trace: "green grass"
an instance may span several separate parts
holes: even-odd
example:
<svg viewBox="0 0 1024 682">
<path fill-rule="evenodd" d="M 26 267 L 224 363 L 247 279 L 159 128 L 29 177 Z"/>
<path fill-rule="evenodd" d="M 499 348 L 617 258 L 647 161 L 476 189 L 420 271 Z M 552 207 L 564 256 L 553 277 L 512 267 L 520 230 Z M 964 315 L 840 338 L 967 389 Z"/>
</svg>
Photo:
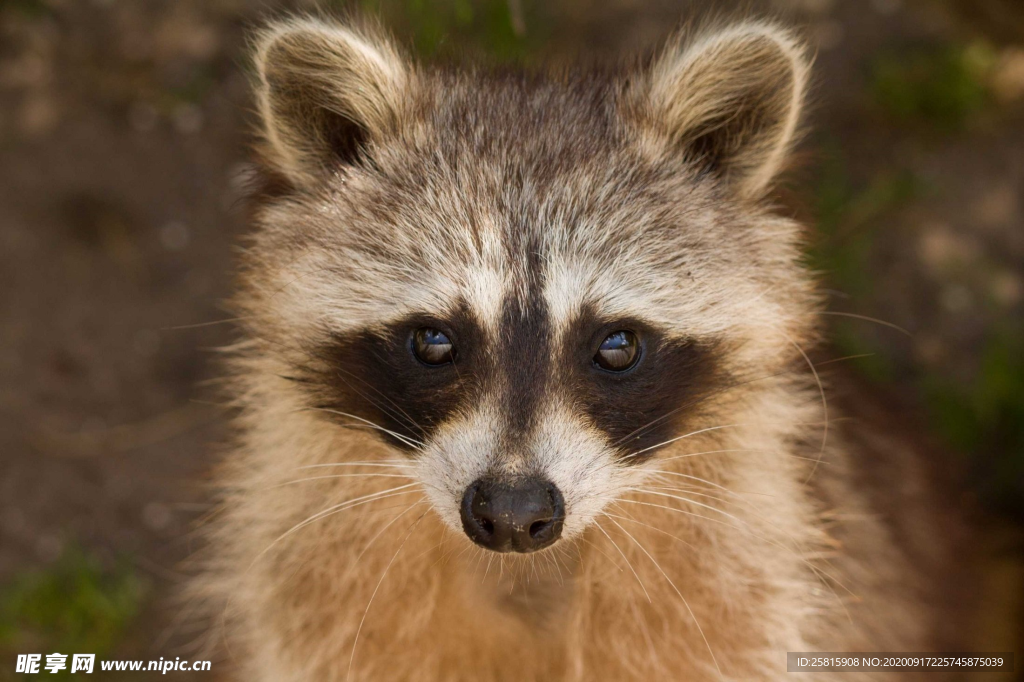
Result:
<svg viewBox="0 0 1024 682">
<path fill-rule="evenodd" d="M 977 372 L 968 383 L 955 383 L 942 376 L 932 375 L 923 377 L 922 388 L 936 430 L 951 444 L 970 456 L 969 466 L 974 474 L 981 497 L 989 506 L 1016 514 L 1024 513 L 1024 352 L 1024 328 L 1007 326 L 989 331 Z"/>
<path fill-rule="evenodd" d="M 914 128 L 952 132 L 967 128 L 973 119 L 988 107 L 991 101 L 987 78 L 995 59 L 993 50 L 980 42 L 966 46 L 939 45 L 886 53 L 876 58 L 871 66 L 870 89 L 873 100 L 881 111 L 897 123 Z"/>
<path fill-rule="evenodd" d="M 8 10 L 18 13 L 28 18 L 38 18 L 46 16 L 52 13 L 51 9 L 46 3 L 41 0 L 0 0 L 0 13 Z"/>
<path fill-rule="evenodd" d="M 402 0 L 398 1 L 362 0 L 360 7 L 365 14 L 381 17 L 385 24 L 411 39 L 412 48 L 422 57 L 450 56 L 468 52 L 500 62 L 521 61 L 530 56 L 539 36 L 540 22 L 531 21 L 534 15 L 530 2 L 522 2 L 524 32 L 518 31 L 510 3 L 506 0 Z"/>
<path fill-rule="evenodd" d="M 362 0 L 357 4 L 362 13 L 381 17 L 383 24 L 405 39 L 419 55 L 425 57 L 450 56 L 466 52 L 498 61 L 522 60 L 529 55 L 536 44 L 538 26 L 529 20 L 532 13 L 528 2 L 522 2 L 524 23 L 530 30 L 521 35 L 516 30 L 516 21 L 511 9 L 511 4 L 505 0 Z M 335 4 L 343 8 L 348 5 L 344 0 L 335 0 Z"/>
<path fill-rule="evenodd" d="M 0 593 L 0 648 L 12 656 L 18 653 L 95 653 L 99 659 L 113 650 L 139 611 L 147 590 L 146 584 L 138 577 L 128 561 L 123 559 L 114 566 L 106 566 L 95 556 L 72 546 L 53 565 L 40 569 L 28 570 L 18 575 Z M 58 679 L 69 673 L 46 674 L 47 678 Z"/>
</svg>

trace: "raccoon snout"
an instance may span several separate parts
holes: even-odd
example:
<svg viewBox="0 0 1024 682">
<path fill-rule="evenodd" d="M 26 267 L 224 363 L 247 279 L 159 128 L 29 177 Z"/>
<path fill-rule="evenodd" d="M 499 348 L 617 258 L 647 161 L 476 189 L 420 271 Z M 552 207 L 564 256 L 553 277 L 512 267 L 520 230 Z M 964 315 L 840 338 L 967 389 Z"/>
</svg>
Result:
<svg viewBox="0 0 1024 682">
<path fill-rule="evenodd" d="M 480 479 L 468 487 L 463 497 L 461 508 L 461 517 L 464 530 L 470 539 L 477 544 L 493 551 L 526 553 L 539 550 L 554 543 L 561 534 L 565 515 L 564 500 L 556 486 L 540 478 L 530 478 L 511 484 L 503 484 L 492 480 Z"/>
</svg>

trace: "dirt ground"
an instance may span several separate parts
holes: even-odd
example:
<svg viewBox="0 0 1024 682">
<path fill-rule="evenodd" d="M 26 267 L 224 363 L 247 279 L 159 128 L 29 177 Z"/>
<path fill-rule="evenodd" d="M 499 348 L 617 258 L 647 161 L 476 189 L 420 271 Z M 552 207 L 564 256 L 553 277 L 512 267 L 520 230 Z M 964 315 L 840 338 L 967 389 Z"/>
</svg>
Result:
<svg viewBox="0 0 1024 682">
<path fill-rule="evenodd" d="M 190 553 L 190 530 L 207 509 L 203 485 L 223 438 L 225 411 L 202 384 L 217 376 L 217 349 L 233 338 L 219 303 L 230 289 L 233 244 L 245 228 L 239 206 L 246 172 L 251 115 L 244 48 L 245 31 L 267 15 L 312 4 L 208 0 L 1 0 L 0 5 L 0 620 L 0 680 L 13 669 L 11 652 L 81 642 L 82 632 L 99 627 L 107 636 L 91 643 L 121 657 L 169 655 L 164 633 L 186 652 L 190 634 L 173 631 L 166 599 L 180 579 L 177 564 Z M 828 282 L 834 343 L 820 357 L 862 355 L 848 366 L 893 411 L 907 437 L 934 444 L 936 463 L 958 472 L 962 502 L 980 522 L 993 563 L 992 599 L 1024 589 L 1020 566 L 1024 489 L 1024 34 L 1024 14 L 1013 0 L 971 3 L 936 0 L 783 0 L 743 4 L 782 14 L 801 26 L 818 51 L 811 128 L 781 203 L 816 227 L 809 237 L 810 260 Z M 711 4 L 658 0 L 532 2 L 396 0 L 361 4 L 382 15 L 411 50 L 428 58 L 462 55 L 536 63 L 582 57 L 599 60 L 653 47 L 681 21 Z M 98 594 L 66 618 L 66 589 Z M 992 636 L 1021 643 L 1020 632 Z"/>
</svg>

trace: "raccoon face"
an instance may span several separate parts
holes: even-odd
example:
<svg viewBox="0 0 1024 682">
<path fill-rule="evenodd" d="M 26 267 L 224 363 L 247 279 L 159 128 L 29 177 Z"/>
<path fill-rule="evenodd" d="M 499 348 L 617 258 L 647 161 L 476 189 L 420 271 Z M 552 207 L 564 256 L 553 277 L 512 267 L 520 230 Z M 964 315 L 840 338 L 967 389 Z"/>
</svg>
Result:
<svg viewBox="0 0 1024 682">
<path fill-rule="evenodd" d="M 362 424 L 412 460 L 437 514 L 476 543 L 496 551 L 531 552 L 580 533 L 604 507 L 643 476 L 647 462 L 713 417 L 717 397 L 750 373 L 770 374 L 784 364 L 806 303 L 793 226 L 760 206 L 792 140 L 806 78 L 805 54 L 793 37 L 770 25 L 751 23 L 673 43 L 648 69 L 618 76 L 585 73 L 568 80 L 536 75 L 418 70 L 378 36 L 318 23 L 292 21 L 260 36 L 257 57 L 266 162 L 280 189 L 263 203 L 244 281 L 253 332 L 305 402 L 343 425 Z"/>
</svg>

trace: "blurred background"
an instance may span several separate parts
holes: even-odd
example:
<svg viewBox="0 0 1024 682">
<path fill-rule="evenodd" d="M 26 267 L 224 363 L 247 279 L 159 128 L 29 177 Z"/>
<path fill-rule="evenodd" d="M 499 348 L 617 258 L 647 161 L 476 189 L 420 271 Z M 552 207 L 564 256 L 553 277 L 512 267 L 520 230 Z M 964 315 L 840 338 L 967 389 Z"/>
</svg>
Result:
<svg viewBox="0 0 1024 682">
<path fill-rule="evenodd" d="M 217 375 L 217 348 L 233 338 L 219 303 L 229 289 L 234 242 L 245 229 L 240 208 L 253 120 L 247 82 L 246 31 L 268 15 L 315 8 L 312 3 L 233 0 L 0 0 L 0 679 L 13 675 L 15 652 L 96 652 L 100 658 L 173 658 L 200 634 L 175 628 L 168 598 L 181 578 L 177 565 L 191 552 L 189 531 L 208 509 L 203 487 L 222 441 L 225 412 L 201 385 Z M 847 357 L 842 374 L 903 437 L 919 444 L 955 482 L 953 500 L 971 518 L 987 570 L 983 592 L 993 605 L 1019 604 L 1024 591 L 1024 314 L 1024 5 L 1018 0 L 748 0 L 742 6 L 783 16 L 802 28 L 818 53 L 809 134 L 780 197 L 785 210 L 811 224 L 809 260 L 829 287 L 831 344 L 819 358 Z M 686 17 L 732 9 L 731 3 L 672 0 L 369 0 L 318 4 L 321 10 L 355 9 L 379 15 L 410 51 L 426 59 L 473 59 L 524 63 L 613 60 L 620 54 L 651 50 Z M 1021 643 L 1021 630 L 994 632 L 1000 642 Z"/>
</svg>

